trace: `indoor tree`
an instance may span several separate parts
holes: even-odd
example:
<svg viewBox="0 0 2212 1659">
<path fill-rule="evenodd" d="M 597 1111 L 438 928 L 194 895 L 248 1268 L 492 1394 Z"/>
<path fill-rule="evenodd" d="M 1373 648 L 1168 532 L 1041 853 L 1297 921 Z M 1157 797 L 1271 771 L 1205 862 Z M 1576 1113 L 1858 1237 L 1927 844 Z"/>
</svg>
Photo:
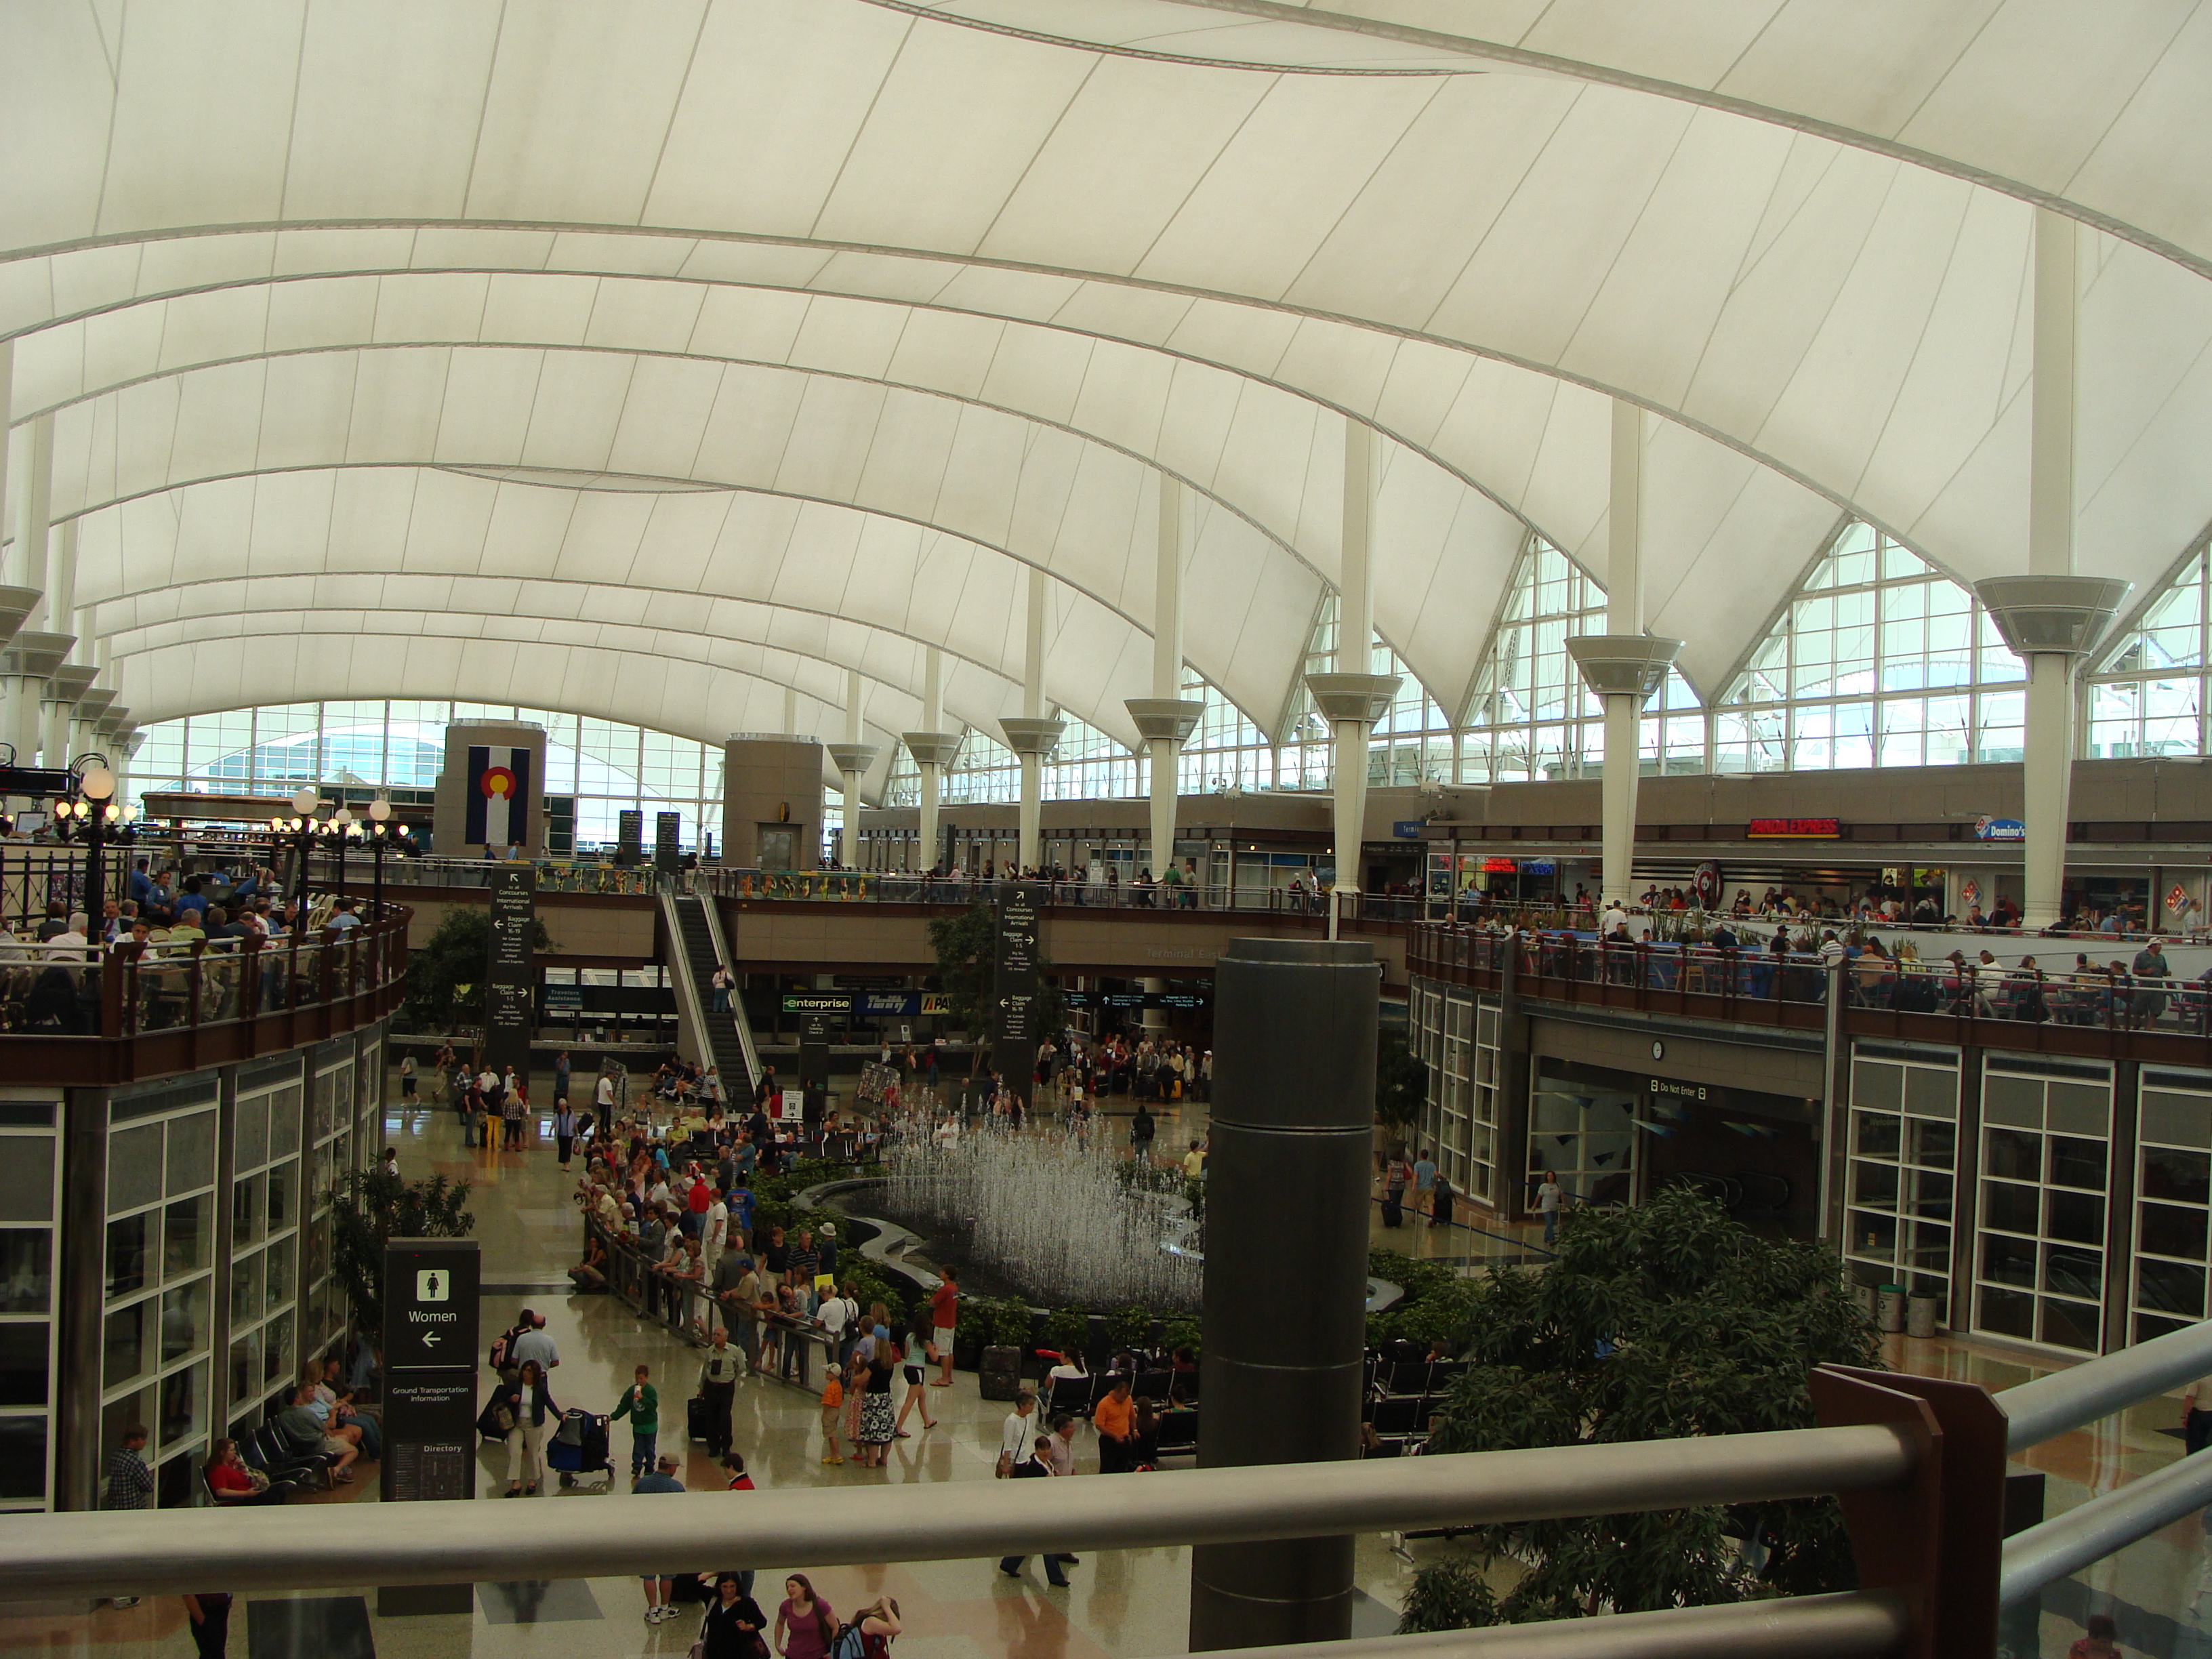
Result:
<svg viewBox="0 0 2212 1659">
<path fill-rule="evenodd" d="M 357 1330 L 380 1344 L 384 1306 L 386 1243 L 391 1238 L 465 1237 L 472 1231 L 474 1217 L 465 1207 L 471 1189 L 468 1182 L 451 1182 L 442 1175 L 410 1183 L 377 1167 L 348 1172 L 332 1186 L 333 1277 L 348 1299 Z"/>
<path fill-rule="evenodd" d="M 983 1069 L 992 1026 L 997 948 L 997 916 L 994 906 L 980 901 L 957 915 L 933 919 L 927 924 L 930 941 L 936 960 L 935 988 L 945 994 L 948 1021 L 974 1038 L 971 1073 Z M 1065 1022 L 1065 1003 L 1057 989 L 1041 984 L 1037 994 L 1033 1028 L 1041 1040 L 1058 1034 Z M 1041 970 L 1048 964 L 1040 950 L 1037 963 Z"/>
<path fill-rule="evenodd" d="M 415 1030 L 444 1034 L 454 1031 L 458 1012 L 481 1018 L 481 997 L 474 1006 L 466 1003 L 466 995 L 486 982 L 491 934 L 489 909 L 484 905 L 459 904 L 450 908 L 426 942 L 410 948 L 407 963 L 403 1015 Z M 552 941 L 542 921 L 534 921 L 533 951 L 544 953 Z"/>
<path fill-rule="evenodd" d="M 1393 1030 L 1382 1035 L 1378 1042 L 1376 1080 L 1376 1114 L 1379 1124 L 1395 1129 L 1406 1129 L 1418 1122 L 1426 1098 L 1428 1067 L 1414 1053 L 1401 1034 Z"/>
<path fill-rule="evenodd" d="M 1837 1259 L 1825 1246 L 1757 1237 L 1701 1194 L 1675 1188 L 1633 1209 L 1571 1211 L 1562 1225 L 1556 1259 L 1544 1272 L 1495 1268 L 1468 1295 L 1463 1352 L 1474 1363 L 1453 1386 L 1430 1448 L 1451 1452 L 1599 1443 L 1813 1427 L 1808 1374 L 1822 1363 L 1876 1366 L 1879 1340 L 1863 1310 L 1845 1294 Z M 1654 1609 L 1847 1589 L 1856 1581 L 1838 1510 L 1831 1499 L 1526 1522 L 1479 1529 L 1480 1547 L 1518 1564 L 1521 1577 L 1501 1596 L 1479 1566 L 1462 1559 L 1420 1573 L 1401 1625 L 1412 1632 Z"/>
</svg>

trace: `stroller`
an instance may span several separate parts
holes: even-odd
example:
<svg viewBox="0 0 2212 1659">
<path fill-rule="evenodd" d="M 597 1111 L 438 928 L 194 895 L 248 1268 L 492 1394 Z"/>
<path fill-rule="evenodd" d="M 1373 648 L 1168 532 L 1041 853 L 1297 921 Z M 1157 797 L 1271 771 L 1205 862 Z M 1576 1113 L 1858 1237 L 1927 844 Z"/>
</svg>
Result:
<svg viewBox="0 0 2212 1659">
<path fill-rule="evenodd" d="M 560 1486 L 563 1490 L 575 1486 L 579 1474 L 603 1471 L 608 1474 L 607 1490 L 613 1489 L 613 1469 L 609 1455 L 610 1419 L 574 1408 L 564 1413 L 562 1422 L 545 1446 L 545 1463 L 558 1474 Z"/>
</svg>

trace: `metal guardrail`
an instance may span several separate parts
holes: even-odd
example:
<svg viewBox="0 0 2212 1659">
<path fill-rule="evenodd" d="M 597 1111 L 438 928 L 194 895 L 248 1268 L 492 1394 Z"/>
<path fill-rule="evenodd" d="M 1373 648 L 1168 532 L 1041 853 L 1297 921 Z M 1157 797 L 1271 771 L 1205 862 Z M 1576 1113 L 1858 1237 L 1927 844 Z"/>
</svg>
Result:
<svg viewBox="0 0 2212 1659">
<path fill-rule="evenodd" d="M 672 1538 L 684 1559 L 733 1570 L 997 1557 L 1052 1549 L 1117 1549 L 1300 1538 L 1350 1532 L 1476 1525 L 1893 1489 L 1910 1481 L 1920 1462 L 1919 1441 L 1905 1427 L 1871 1424 L 1800 1431 L 1395 1460 L 1159 1472 L 1102 1489 L 1090 1480 L 979 1482 L 963 1487 L 955 1504 L 939 1483 L 759 1492 L 734 1504 L 722 1493 L 611 1498 L 621 1508 L 585 1528 L 562 1506 L 524 1504 L 501 1510 L 495 1526 L 469 1504 L 353 1505 L 343 1527 L 305 1528 L 283 1510 L 73 1513 L 0 1519 L 0 1601 L 75 1595 L 182 1594 L 216 1583 L 234 1590 L 541 1580 L 664 1571 Z"/>
<path fill-rule="evenodd" d="M 719 1017 L 729 1019 L 737 1035 L 746 1068 L 746 1083 L 749 1087 L 762 1076 L 762 1066 L 750 1018 L 744 1012 L 738 994 L 738 966 L 723 927 L 719 905 L 709 901 L 701 906 L 718 963 L 730 976 L 730 1012 Z"/>
<path fill-rule="evenodd" d="M 2000 1605 L 2015 1606 L 2061 1578 L 2212 1504 L 2212 1456 L 2185 1457 L 2156 1473 L 2103 1494 L 2004 1541 Z M 2007 1415 L 2007 1449 L 2015 1454 L 2212 1373 L 2212 1321 L 2176 1331 L 2098 1359 L 2021 1383 L 1996 1396 Z"/>
</svg>

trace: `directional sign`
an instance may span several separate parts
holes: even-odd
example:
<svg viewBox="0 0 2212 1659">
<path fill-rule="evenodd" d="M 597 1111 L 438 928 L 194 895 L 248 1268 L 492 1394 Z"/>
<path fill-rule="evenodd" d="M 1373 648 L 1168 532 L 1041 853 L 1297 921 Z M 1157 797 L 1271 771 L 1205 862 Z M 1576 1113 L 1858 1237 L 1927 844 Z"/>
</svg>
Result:
<svg viewBox="0 0 2212 1659">
<path fill-rule="evenodd" d="M 458 1239 L 398 1239 L 388 1242 L 386 1253 L 385 1365 L 387 1371 L 474 1365 L 477 1356 L 480 1251 L 476 1241 Z"/>
<path fill-rule="evenodd" d="M 1008 1085 L 1025 1104 L 1030 1097 L 1038 1041 L 1035 1006 L 1040 987 L 1038 939 L 1040 889 L 1030 884 L 1006 883 L 1000 885 L 996 915 L 993 1061 Z"/>
</svg>

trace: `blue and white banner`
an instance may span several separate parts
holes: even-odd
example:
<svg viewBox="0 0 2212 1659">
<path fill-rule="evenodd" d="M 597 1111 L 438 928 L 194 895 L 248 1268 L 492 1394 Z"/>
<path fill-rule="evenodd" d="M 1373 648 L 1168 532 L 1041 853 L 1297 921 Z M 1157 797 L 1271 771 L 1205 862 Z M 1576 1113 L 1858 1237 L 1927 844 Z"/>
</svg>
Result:
<svg viewBox="0 0 2212 1659">
<path fill-rule="evenodd" d="M 465 842 L 471 845 L 506 846 L 527 842 L 532 781 L 531 750 L 471 745 L 467 751 Z"/>
</svg>

